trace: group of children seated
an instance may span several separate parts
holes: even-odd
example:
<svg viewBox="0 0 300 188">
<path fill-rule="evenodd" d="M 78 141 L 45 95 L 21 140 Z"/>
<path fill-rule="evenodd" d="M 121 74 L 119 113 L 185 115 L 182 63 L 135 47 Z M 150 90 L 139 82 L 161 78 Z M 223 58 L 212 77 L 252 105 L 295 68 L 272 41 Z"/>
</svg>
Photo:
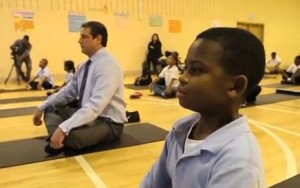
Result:
<svg viewBox="0 0 300 188">
<path fill-rule="evenodd" d="M 282 79 L 281 83 L 284 84 L 293 84 L 295 85 L 300 84 L 300 55 L 299 55 L 295 57 L 294 62 L 294 63 L 290 65 L 287 69 L 282 71 Z"/>
<path fill-rule="evenodd" d="M 148 67 L 146 62 L 143 63 L 142 75 L 135 79 L 134 85 L 139 86 L 144 86 L 149 85 L 150 91 L 154 93 L 154 95 L 163 97 L 164 98 L 171 98 L 176 97 L 176 89 L 179 84 L 179 80 L 178 82 L 180 71 L 182 74 L 180 67 L 178 67 L 179 58 L 177 53 L 168 53 L 166 59 L 166 65 L 159 74 L 158 77 L 153 80 L 151 76 L 151 72 L 149 67 Z M 281 60 L 276 54 L 276 52 L 272 52 L 271 57 L 266 63 L 266 73 L 282 73 L 282 79 L 281 84 L 300 84 L 300 55 L 295 57 L 294 63 L 285 70 L 281 70 L 280 67 Z M 262 89 L 260 85 L 255 85 L 250 91 L 245 101 L 241 106 L 246 106 L 246 105 L 255 103 L 257 97 L 260 93 Z"/>
<path fill-rule="evenodd" d="M 294 63 L 290 65 L 287 69 L 281 69 L 280 67 L 281 63 L 281 59 L 280 58 L 275 51 L 271 53 L 271 57 L 268 61 L 267 59 L 265 73 L 270 74 L 280 74 L 282 75 L 282 79 L 281 84 L 293 84 L 295 85 L 300 84 L 300 55 L 296 56 L 294 60 Z"/>
<path fill-rule="evenodd" d="M 143 67 L 142 74 L 141 76 L 136 78 L 134 84 L 134 85 L 138 86 L 142 86 L 149 85 L 149 87 L 150 91 L 154 93 L 154 95 L 163 97 L 164 98 L 171 98 L 176 97 L 176 90 L 179 83 L 178 79 L 179 79 L 180 68 L 178 68 L 178 66 L 179 58 L 178 53 L 174 52 L 173 53 L 169 53 L 166 59 L 166 65 L 159 74 L 158 77 L 153 80 L 152 79 L 150 69 L 147 65 L 147 63 L 143 63 Z"/>
<path fill-rule="evenodd" d="M 64 86 L 71 81 L 75 72 L 75 66 L 73 61 L 72 60 L 68 60 L 64 62 L 64 69 L 67 73 L 64 83 L 60 86 L 57 86 L 55 85 L 53 76 L 50 71 L 50 70 L 47 65 L 48 65 L 48 60 L 44 58 L 42 59 L 41 59 L 39 63 L 39 67 L 40 67 L 36 75 L 26 84 L 26 88 L 29 90 L 41 90 L 56 89 L 53 91 L 48 93 L 48 95 L 52 94 L 52 93 L 57 91 L 60 88 Z"/>
</svg>

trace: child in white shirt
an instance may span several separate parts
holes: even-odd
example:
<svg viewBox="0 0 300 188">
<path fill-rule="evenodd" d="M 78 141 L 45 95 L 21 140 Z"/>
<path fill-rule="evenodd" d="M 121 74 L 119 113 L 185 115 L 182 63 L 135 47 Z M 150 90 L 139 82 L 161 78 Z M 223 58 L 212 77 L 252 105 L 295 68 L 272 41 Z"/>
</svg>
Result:
<svg viewBox="0 0 300 188">
<path fill-rule="evenodd" d="M 288 69 L 282 71 L 282 79 L 281 83 L 286 84 L 299 84 L 300 82 L 300 55 L 296 56 L 293 64 L 288 67 Z"/>
<path fill-rule="evenodd" d="M 47 68 L 48 60 L 43 58 L 43 59 L 40 60 L 39 65 L 40 68 L 36 76 L 30 80 L 27 84 L 27 89 L 34 90 L 39 90 L 46 89 L 44 90 L 51 89 L 54 87 L 54 79 L 48 67 Z M 39 79 L 39 81 L 34 81 L 37 79 Z"/>
<path fill-rule="evenodd" d="M 179 83 L 178 81 L 179 75 L 179 71 L 177 67 L 178 57 L 175 53 L 173 53 L 167 57 L 167 66 L 161 72 L 157 78 L 150 84 L 150 89 L 151 93 L 153 91 L 155 95 L 161 96 L 165 98 L 171 98 L 176 96 L 176 90 Z M 165 84 L 163 85 L 158 84 L 159 81 L 161 80 L 163 79 L 165 80 Z"/>
</svg>

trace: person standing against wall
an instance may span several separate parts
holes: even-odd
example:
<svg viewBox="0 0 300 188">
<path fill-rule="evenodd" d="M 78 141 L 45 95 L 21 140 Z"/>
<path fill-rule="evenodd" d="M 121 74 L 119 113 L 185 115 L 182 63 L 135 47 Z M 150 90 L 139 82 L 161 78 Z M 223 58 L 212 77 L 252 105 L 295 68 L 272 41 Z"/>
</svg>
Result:
<svg viewBox="0 0 300 188">
<path fill-rule="evenodd" d="M 161 47 L 162 49 L 162 44 L 157 33 L 154 33 L 152 36 L 151 40 L 148 44 L 148 48 L 147 61 L 146 59 L 149 69 L 151 69 L 151 63 L 153 67 L 153 69 L 152 73 L 157 74 L 157 67 L 158 59 L 162 56 L 162 52 Z"/>
</svg>

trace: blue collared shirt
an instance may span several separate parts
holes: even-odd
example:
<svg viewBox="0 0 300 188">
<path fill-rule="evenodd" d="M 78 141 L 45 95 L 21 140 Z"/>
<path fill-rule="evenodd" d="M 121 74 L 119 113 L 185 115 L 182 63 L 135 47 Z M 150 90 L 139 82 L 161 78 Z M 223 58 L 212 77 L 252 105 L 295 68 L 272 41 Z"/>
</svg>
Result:
<svg viewBox="0 0 300 188">
<path fill-rule="evenodd" d="M 178 121 L 168 136 L 162 153 L 159 159 L 154 165 L 140 186 L 142 188 L 265 188 L 264 171 L 260 149 L 255 137 L 247 123 L 247 118 L 243 116 L 217 130 L 201 142 L 198 146 L 191 151 L 184 154 L 183 150 L 186 137 L 189 130 L 200 118 L 200 114 L 194 114 Z"/>
<path fill-rule="evenodd" d="M 102 48 L 95 53 L 90 59 L 92 62 L 90 66 L 82 101 L 82 107 L 75 112 L 70 118 L 59 125 L 62 130 L 68 134 L 71 129 L 87 124 L 95 120 L 98 116 L 111 118 L 115 123 L 123 123 L 127 121 L 125 113 L 124 88 L 123 83 L 123 72 L 117 60 L 104 48 Z M 43 111 L 50 105 L 55 106 L 64 105 L 79 97 L 78 96 L 84 72 L 84 67 L 86 63 L 82 63 L 79 67 L 72 80 L 69 84 L 64 87 L 57 93 L 47 99 L 39 108 Z"/>
</svg>

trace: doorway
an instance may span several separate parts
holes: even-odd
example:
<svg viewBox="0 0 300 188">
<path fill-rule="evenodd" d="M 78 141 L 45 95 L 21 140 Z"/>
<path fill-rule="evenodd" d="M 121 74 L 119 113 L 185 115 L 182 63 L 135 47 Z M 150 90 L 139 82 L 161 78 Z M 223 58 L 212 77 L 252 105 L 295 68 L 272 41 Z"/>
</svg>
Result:
<svg viewBox="0 0 300 188">
<path fill-rule="evenodd" d="M 264 25 L 262 24 L 254 23 L 238 22 L 237 23 L 237 28 L 243 29 L 248 31 L 255 35 L 263 44 L 264 32 Z"/>
</svg>

